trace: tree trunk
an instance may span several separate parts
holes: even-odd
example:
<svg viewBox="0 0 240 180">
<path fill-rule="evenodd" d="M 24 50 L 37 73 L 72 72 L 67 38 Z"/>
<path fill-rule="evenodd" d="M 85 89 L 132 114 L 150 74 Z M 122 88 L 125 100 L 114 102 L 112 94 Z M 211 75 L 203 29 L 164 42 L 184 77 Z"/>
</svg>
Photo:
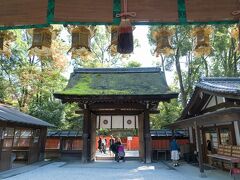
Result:
<svg viewBox="0 0 240 180">
<path fill-rule="evenodd" d="M 181 69 L 180 64 L 180 60 L 179 62 L 180 56 L 179 49 L 178 47 L 176 53 L 175 58 L 176 68 L 178 76 L 180 89 L 181 96 L 181 100 L 183 108 L 185 108 L 187 103 L 187 99 L 186 92 L 185 93 L 183 82 Z"/>
</svg>

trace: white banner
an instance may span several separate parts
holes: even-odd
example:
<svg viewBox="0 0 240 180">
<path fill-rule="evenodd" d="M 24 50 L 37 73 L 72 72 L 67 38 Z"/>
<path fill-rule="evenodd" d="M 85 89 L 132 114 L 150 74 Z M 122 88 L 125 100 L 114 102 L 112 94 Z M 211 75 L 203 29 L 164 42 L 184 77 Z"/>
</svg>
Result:
<svg viewBox="0 0 240 180">
<path fill-rule="evenodd" d="M 134 129 L 135 127 L 135 116 L 124 116 L 124 129 Z"/>
<path fill-rule="evenodd" d="M 112 116 L 112 128 L 123 128 L 123 116 Z"/>
<path fill-rule="evenodd" d="M 106 128 L 107 129 L 111 128 L 111 116 L 100 116 L 100 128 Z"/>
</svg>

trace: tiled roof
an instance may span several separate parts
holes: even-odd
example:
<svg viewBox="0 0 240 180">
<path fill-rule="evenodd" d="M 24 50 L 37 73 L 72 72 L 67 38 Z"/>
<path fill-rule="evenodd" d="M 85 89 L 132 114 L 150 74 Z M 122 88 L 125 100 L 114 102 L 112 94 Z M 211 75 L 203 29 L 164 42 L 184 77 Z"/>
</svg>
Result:
<svg viewBox="0 0 240 180">
<path fill-rule="evenodd" d="M 21 112 L 14 108 L 6 105 L 0 104 L 0 121 L 4 121 L 16 123 L 30 124 L 31 125 L 44 126 L 53 127 L 53 125 L 46 122 L 42 120 L 29 115 Z"/>
<path fill-rule="evenodd" d="M 56 131 L 48 131 L 48 132 L 47 136 L 50 137 L 81 137 L 82 135 L 82 131 L 70 130 L 64 130 L 62 131 L 58 130 Z"/>
<path fill-rule="evenodd" d="M 50 137 L 81 137 L 82 135 L 82 131 L 68 130 L 64 130 L 66 131 L 48 131 L 48 132 L 47 136 Z"/>
<path fill-rule="evenodd" d="M 201 80 L 196 86 L 205 90 L 206 90 L 218 93 L 218 92 L 221 93 L 233 94 L 240 95 L 240 78 L 228 77 L 213 77 L 211 78 L 202 78 Z"/>
<path fill-rule="evenodd" d="M 182 130 L 176 130 L 174 133 L 174 135 L 171 130 L 166 129 L 162 129 L 160 130 L 150 130 L 151 136 L 158 137 L 170 137 L 174 136 L 179 137 L 188 137 L 188 131 Z"/>
<path fill-rule="evenodd" d="M 50 132 L 49 130 L 47 136 L 50 137 L 81 137 L 82 135 L 82 131 L 70 130 L 66 130 L 60 131 L 62 130 L 57 131 L 59 130 L 53 131 L 51 130 Z M 155 136 L 168 137 L 172 137 L 173 135 L 171 130 L 167 130 L 164 129 L 160 130 L 150 130 L 151 136 L 157 137 Z M 188 135 L 188 131 L 181 130 L 177 130 L 176 132 L 175 130 L 174 136 L 181 137 L 187 137 Z"/>
<path fill-rule="evenodd" d="M 91 69 L 87 68 L 82 68 L 80 69 L 76 69 L 71 75 L 70 79 L 66 88 L 63 92 L 58 93 L 56 94 L 69 95 L 128 95 L 155 95 L 168 94 L 172 93 L 169 89 L 164 75 L 160 68 L 95 68 Z"/>
</svg>

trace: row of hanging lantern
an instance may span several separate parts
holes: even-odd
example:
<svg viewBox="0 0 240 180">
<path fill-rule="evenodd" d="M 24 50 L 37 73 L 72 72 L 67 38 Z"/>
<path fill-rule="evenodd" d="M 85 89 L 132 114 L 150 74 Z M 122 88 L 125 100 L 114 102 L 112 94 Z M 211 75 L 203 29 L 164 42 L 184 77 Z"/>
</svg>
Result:
<svg viewBox="0 0 240 180">
<path fill-rule="evenodd" d="M 69 26 L 68 29 L 72 36 L 72 44 L 70 49 L 71 50 L 67 51 L 72 53 L 72 58 L 82 57 L 83 58 L 87 58 L 91 53 L 90 42 L 96 30 L 94 26 Z M 28 31 L 32 38 L 32 45 L 29 50 L 29 55 L 35 55 L 41 57 L 52 57 L 51 45 L 52 47 L 52 40 L 56 39 L 58 34 L 59 30 L 51 26 L 50 28 L 32 29 Z M 153 31 L 152 37 L 156 42 L 156 47 L 155 51 L 156 57 L 163 53 L 166 57 L 174 54 L 174 50 L 171 45 L 171 39 L 176 30 L 166 27 L 160 27 Z M 191 30 L 191 34 L 195 40 L 195 45 L 194 52 L 196 56 L 202 56 L 211 54 L 212 48 L 210 42 L 210 36 L 213 31 L 213 28 L 209 26 L 205 26 L 203 27 L 197 27 Z M 123 54 L 132 52 L 133 46 L 133 40 L 129 34 L 127 39 L 121 39 L 121 36 L 119 35 L 120 27 L 118 26 L 112 26 L 108 27 L 108 31 L 111 31 L 111 43 L 109 47 L 110 52 L 114 57 L 118 52 Z M 2 54 L 9 58 L 11 55 L 11 50 L 10 46 L 11 42 L 15 41 L 16 37 L 12 31 L 0 31 L 0 54 Z M 236 26 L 238 27 L 232 29 L 231 36 L 239 43 L 236 50 L 240 50 L 240 26 Z M 127 29 L 122 28 L 121 35 L 127 37 L 126 32 L 128 33 Z M 125 23 L 124 27 L 127 26 L 128 23 L 124 18 Z M 128 44 L 128 45 L 129 46 L 124 46 L 124 43 Z M 131 26 L 131 32 L 134 28 Z M 132 42 L 129 45 L 129 40 Z"/>
<path fill-rule="evenodd" d="M 153 39 L 156 43 L 156 48 L 154 52 L 155 53 L 157 57 L 161 54 L 165 55 L 166 56 L 170 56 L 174 54 L 174 50 L 171 44 L 171 40 L 173 35 L 174 35 L 175 31 L 173 28 L 164 27 L 160 27 L 153 31 L 152 36 Z M 213 28 L 209 26 L 205 26 L 207 27 L 197 27 L 193 29 L 192 28 L 191 35 L 194 37 L 195 41 L 195 45 L 194 52 L 195 56 L 200 57 L 198 56 L 209 55 L 211 52 L 212 48 L 210 44 L 210 36 L 213 31 Z"/>
</svg>

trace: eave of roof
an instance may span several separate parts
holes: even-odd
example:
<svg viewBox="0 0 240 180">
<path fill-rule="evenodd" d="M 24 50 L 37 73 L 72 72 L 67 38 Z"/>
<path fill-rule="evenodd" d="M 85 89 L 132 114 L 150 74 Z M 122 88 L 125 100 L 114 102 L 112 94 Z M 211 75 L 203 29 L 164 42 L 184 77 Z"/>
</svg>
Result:
<svg viewBox="0 0 240 180">
<path fill-rule="evenodd" d="M 55 126 L 42 120 L 29 115 L 21 112 L 12 107 L 7 106 L 2 104 L 0 104 L 0 121 L 7 122 L 23 124 L 25 124 L 37 126 L 53 127 Z"/>
<path fill-rule="evenodd" d="M 206 78 L 201 78 L 199 82 L 197 83 L 193 93 L 187 105 L 182 112 L 182 114 L 180 118 L 177 120 L 180 120 L 188 118 L 188 114 L 189 110 L 190 107 L 194 106 L 194 103 L 196 103 L 196 99 L 202 92 L 207 94 L 212 95 L 220 96 L 233 99 L 240 99 L 240 78 L 232 77 L 204 77 Z"/>
</svg>

